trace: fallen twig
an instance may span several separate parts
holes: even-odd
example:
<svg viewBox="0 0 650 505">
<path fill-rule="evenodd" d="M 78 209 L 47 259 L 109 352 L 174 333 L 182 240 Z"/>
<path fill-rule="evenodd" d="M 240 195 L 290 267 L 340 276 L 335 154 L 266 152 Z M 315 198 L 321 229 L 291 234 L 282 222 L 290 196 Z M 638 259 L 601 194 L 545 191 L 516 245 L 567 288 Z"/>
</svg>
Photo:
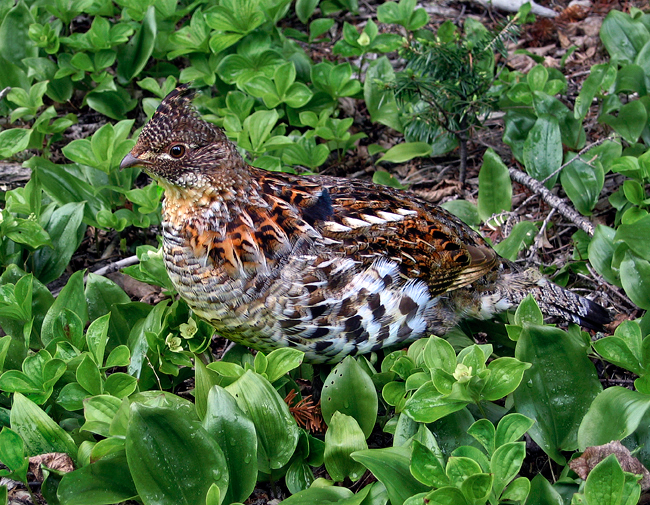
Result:
<svg viewBox="0 0 650 505">
<path fill-rule="evenodd" d="M 591 222 L 565 203 L 565 201 L 552 193 L 540 182 L 523 172 L 515 168 L 510 168 L 509 171 L 511 179 L 527 187 L 541 197 L 547 204 L 556 209 L 558 213 L 573 223 L 588 234 L 589 236 L 593 236 L 596 227 Z"/>
</svg>

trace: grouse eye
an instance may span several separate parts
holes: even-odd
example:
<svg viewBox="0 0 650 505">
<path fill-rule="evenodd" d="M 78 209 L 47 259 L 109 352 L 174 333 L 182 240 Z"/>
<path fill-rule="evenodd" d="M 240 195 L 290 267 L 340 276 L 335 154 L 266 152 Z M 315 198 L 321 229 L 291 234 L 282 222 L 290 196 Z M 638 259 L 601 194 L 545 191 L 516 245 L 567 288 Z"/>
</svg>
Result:
<svg viewBox="0 0 650 505">
<path fill-rule="evenodd" d="M 185 153 L 185 148 L 184 146 L 180 144 L 176 144 L 171 147 L 169 151 L 170 155 L 174 158 L 181 158 Z"/>
</svg>

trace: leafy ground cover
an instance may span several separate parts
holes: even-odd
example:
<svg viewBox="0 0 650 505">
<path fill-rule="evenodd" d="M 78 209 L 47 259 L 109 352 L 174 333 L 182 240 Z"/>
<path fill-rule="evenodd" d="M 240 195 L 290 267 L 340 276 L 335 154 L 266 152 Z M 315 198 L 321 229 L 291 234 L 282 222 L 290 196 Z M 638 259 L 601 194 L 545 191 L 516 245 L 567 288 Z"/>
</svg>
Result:
<svg viewBox="0 0 650 505">
<path fill-rule="evenodd" d="M 649 486 L 650 328 L 650 200 L 646 193 L 650 172 L 650 65 L 650 15 L 632 5 L 586 4 L 567 6 L 557 18 L 533 20 L 526 7 L 508 17 L 473 6 L 426 11 L 413 0 L 360 5 L 354 0 L 224 0 L 212 3 L 169 0 L 20 2 L 0 3 L 1 158 L 30 170 L 27 183 L 4 187 L 0 220 L 0 476 L 0 503 L 23 498 L 53 504 L 211 504 L 286 502 L 380 505 L 519 503 L 633 504 Z M 176 83 L 188 81 L 200 89 L 195 103 L 204 116 L 224 128 L 252 164 L 266 169 L 368 177 L 439 202 L 491 239 L 501 256 L 530 264 L 610 308 L 616 317 L 606 336 L 546 323 L 532 298 L 493 322 L 468 322 L 443 338 L 432 336 L 391 352 L 346 359 L 334 367 L 312 367 L 293 349 L 258 354 L 221 340 L 178 299 L 164 270 L 157 240 L 161 190 L 135 169 L 117 170 L 142 125 Z"/>
</svg>

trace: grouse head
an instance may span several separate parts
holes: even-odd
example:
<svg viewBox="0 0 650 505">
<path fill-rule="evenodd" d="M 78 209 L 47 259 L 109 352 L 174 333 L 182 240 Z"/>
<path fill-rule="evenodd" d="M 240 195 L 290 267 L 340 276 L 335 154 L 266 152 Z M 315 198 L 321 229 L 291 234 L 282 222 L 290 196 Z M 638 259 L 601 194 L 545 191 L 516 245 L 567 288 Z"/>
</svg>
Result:
<svg viewBox="0 0 650 505">
<path fill-rule="evenodd" d="M 149 122 L 143 128 L 133 149 L 125 156 L 120 165 L 122 169 L 134 166 L 142 167 L 146 172 L 166 189 L 198 188 L 207 185 L 218 186 L 219 179 L 223 179 L 223 173 L 242 163 L 240 155 L 221 129 L 203 120 L 191 104 L 193 93 L 186 84 L 181 84 L 164 98 Z"/>
</svg>

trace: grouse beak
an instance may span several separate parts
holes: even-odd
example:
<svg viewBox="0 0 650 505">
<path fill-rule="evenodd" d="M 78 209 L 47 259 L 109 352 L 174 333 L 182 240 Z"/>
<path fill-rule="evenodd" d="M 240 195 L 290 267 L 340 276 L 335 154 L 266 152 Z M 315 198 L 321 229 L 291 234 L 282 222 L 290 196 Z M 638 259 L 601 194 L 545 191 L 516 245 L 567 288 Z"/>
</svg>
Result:
<svg viewBox="0 0 650 505">
<path fill-rule="evenodd" d="M 126 168 L 145 165 L 150 164 L 148 161 L 142 160 L 133 155 L 129 152 L 123 159 L 120 164 L 120 169 L 124 169 Z"/>
</svg>

